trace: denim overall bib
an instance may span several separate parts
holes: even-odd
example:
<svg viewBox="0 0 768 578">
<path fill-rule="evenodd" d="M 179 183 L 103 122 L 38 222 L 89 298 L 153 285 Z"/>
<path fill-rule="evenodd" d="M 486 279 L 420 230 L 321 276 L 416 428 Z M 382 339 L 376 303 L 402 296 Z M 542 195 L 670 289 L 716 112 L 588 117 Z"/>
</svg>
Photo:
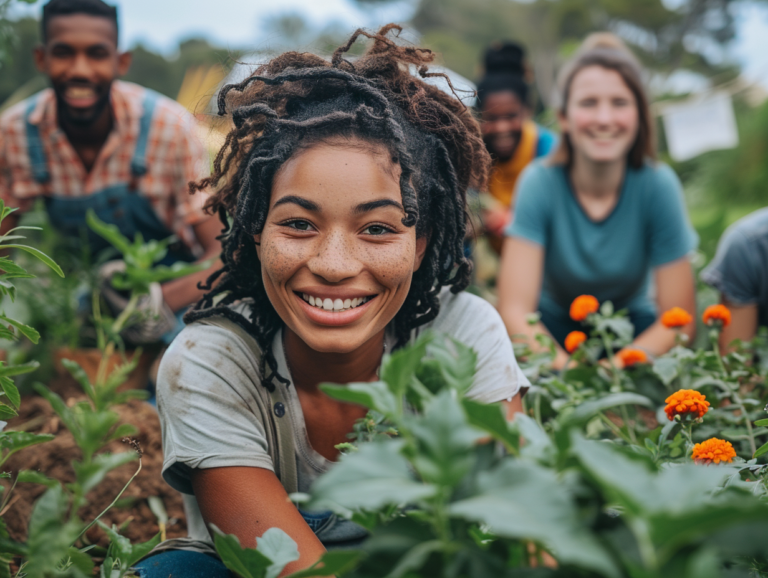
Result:
<svg viewBox="0 0 768 578">
<path fill-rule="evenodd" d="M 131 181 L 111 186 L 84 197 L 66 197 L 58 195 L 53 191 L 44 200 L 51 224 L 66 237 L 74 239 L 86 239 L 92 256 L 111 246 L 107 241 L 92 231 L 86 224 L 86 213 L 92 209 L 98 218 L 106 223 L 116 225 L 121 233 L 132 241 L 137 233 L 141 233 L 145 241 L 166 239 L 174 233 L 159 219 L 148 198 L 138 193 L 135 186 L 139 179 L 147 173 L 146 153 L 152 118 L 158 94 L 150 90 L 146 90 L 136 146 L 131 163 Z M 26 110 L 26 133 L 28 145 L 28 152 L 34 179 L 42 185 L 50 181 L 50 174 L 38 127 L 30 122 L 30 117 L 37 103 L 37 98 L 32 98 Z M 168 254 L 159 264 L 170 265 L 178 261 L 192 262 L 194 258 L 190 251 L 179 241 L 169 246 Z"/>
</svg>

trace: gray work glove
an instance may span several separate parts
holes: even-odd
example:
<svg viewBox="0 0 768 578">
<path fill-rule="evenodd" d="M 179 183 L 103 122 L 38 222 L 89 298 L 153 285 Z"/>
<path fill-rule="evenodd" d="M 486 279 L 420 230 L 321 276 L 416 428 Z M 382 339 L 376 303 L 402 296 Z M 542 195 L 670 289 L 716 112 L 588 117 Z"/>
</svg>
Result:
<svg viewBox="0 0 768 578">
<path fill-rule="evenodd" d="M 173 312 L 164 301 L 161 287 L 159 283 L 150 283 L 149 294 L 142 295 L 139 299 L 136 309 L 136 314 L 132 316 L 126 327 L 121 333 L 122 338 L 133 345 L 142 345 L 156 343 L 167 333 L 176 327 L 177 320 Z M 126 270 L 125 262 L 121 260 L 106 262 L 99 270 L 100 291 L 115 317 L 127 308 L 129 297 L 126 293 L 114 288 L 111 282 L 113 276 Z"/>
</svg>

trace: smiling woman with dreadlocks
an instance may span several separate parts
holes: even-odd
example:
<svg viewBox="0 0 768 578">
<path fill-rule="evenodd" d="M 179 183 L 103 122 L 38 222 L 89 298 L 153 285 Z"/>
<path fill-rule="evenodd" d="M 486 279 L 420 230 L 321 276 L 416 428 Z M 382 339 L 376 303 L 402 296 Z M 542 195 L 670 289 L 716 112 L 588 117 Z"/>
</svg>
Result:
<svg viewBox="0 0 768 578">
<path fill-rule="evenodd" d="M 364 529 L 331 514 L 301 512 L 287 500 L 287 493 L 308 490 L 312 482 L 339 457 L 335 445 L 344 442 L 365 409 L 328 398 L 318 388 L 319 383 L 375 382 L 383 354 L 407 343 L 428 328 L 463 341 L 478 353 L 478 373 L 468 396 L 487 403 L 507 402 L 510 416 L 519 406 L 519 390 L 528 384 L 519 369 L 500 317 L 489 304 L 462 291 L 469 283 L 470 265 L 463 254 L 466 189 L 486 185 L 489 161 L 476 121 L 458 99 L 423 81 L 434 55 L 428 50 L 397 45 L 388 35 L 399 28 L 391 24 L 374 35 L 359 31 L 327 61 L 311 54 L 285 53 L 260 68 L 249 78 L 220 92 L 220 114 L 229 113 L 235 125 L 216 161 L 214 175 L 196 187 L 220 187 L 208 205 L 228 225 L 222 238 L 224 267 L 208 280 L 209 293 L 186 318 L 189 324 L 165 354 L 158 382 L 158 403 L 163 427 L 164 479 L 186 495 L 191 539 L 173 542 L 141 564 L 143 576 L 191 575 L 192 566 L 210 576 L 227 575 L 218 561 L 203 556 L 210 539 L 205 525 L 214 524 L 249 547 L 270 527 L 282 528 L 297 542 L 301 557 L 285 571 L 311 566 L 327 547 L 351 545 L 365 536 Z M 374 40 L 367 53 L 352 63 L 342 57 L 360 34 Z M 419 71 L 421 78 L 409 74 L 409 67 Z"/>
</svg>

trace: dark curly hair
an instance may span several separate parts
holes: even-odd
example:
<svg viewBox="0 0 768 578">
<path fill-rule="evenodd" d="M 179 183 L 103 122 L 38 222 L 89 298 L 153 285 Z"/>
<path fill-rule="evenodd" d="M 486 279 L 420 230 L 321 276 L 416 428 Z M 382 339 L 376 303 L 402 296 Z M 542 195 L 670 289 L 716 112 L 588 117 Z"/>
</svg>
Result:
<svg viewBox="0 0 768 578">
<path fill-rule="evenodd" d="M 449 285 L 455 294 L 468 286 L 472 265 L 463 253 L 466 217 L 465 198 L 468 187 L 485 188 L 490 164 L 477 124 L 461 101 L 422 80 L 431 76 L 426 66 L 435 58 L 430 50 L 397 44 L 391 37 L 400 33 L 400 26 L 389 24 L 375 34 L 359 30 L 327 60 L 309 53 L 286 52 L 260 67 L 245 81 L 222 88 L 218 99 L 219 115 L 230 114 L 234 125 L 216 159 L 212 176 L 190 186 L 193 192 L 223 184 L 207 203 L 208 212 L 217 212 L 225 226 L 221 237 L 223 266 L 199 287 L 208 292 L 184 318 L 187 323 L 219 314 L 232 319 L 254 336 L 262 350 L 262 376 L 269 366 L 271 377 L 286 382 L 278 373 L 270 343 L 283 324 L 265 291 L 253 236 L 262 232 L 268 211 L 273 179 L 282 165 L 303 148 L 337 137 L 353 137 L 386 149 L 401 170 L 399 181 L 405 213 L 403 225 L 416 227 L 417 236 L 429 238 L 422 266 L 415 272 L 409 293 L 393 324 L 399 345 L 407 342 L 411 330 L 433 319 L 439 312 L 438 292 Z M 352 61 L 343 57 L 361 35 L 373 41 L 364 55 Z M 234 311 L 229 305 L 243 299 L 251 300 L 250 319 Z M 264 379 L 265 386 L 273 389 L 272 379 Z M 412 75 L 408 68 L 417 70 L 421 78 Z"/>
</svg>

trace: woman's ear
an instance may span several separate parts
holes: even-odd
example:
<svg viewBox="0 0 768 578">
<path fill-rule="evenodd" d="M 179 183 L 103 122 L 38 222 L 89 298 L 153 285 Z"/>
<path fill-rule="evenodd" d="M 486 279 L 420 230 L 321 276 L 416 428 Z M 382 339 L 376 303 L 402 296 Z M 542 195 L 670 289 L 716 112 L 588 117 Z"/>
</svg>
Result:
<svg viewBox="0 0 768 578">
<path fill-rule="evenodd" d="M 413 271 L 416 272 L 420 267 L 422 262 L 425 255 L 428 242 L 428 237 L 429 236 L 425 235 L 421 237 L 416 239 L 416 250 L 414 260 L 414 266 Z"/>
</svg>

